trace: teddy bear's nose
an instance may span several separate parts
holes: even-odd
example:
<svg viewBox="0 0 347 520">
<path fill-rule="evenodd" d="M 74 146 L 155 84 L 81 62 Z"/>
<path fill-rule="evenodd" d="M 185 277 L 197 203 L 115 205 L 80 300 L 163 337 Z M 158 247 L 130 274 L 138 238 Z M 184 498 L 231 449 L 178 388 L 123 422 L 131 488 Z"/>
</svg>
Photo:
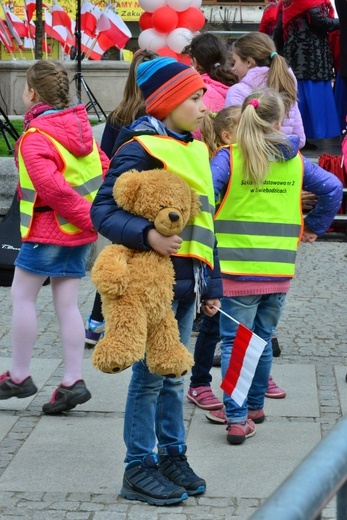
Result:
<svg viewBox="0 0 347 520">
<path fill-rule="evenodd" d="M 169 218 L 171 221 L 172 222 L 177 222 L 175 221 L 179 220 L 179 216 L 178 214 L 174 212 L 170 212 L 169 214 Z"/>
</svg>

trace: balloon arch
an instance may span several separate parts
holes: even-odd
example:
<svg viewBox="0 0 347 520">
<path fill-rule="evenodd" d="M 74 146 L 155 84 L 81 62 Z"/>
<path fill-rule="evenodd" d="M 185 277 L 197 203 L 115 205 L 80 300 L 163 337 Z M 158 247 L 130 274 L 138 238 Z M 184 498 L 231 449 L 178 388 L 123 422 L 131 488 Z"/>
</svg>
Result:
<svg viewBox="0 0 347 520">
<path fill-rule="evenodd" d="M 160 55 L 173 57 L 181 61 L 188 61 L 190 64 L 190 59 L 181 55 L 182 51 L 186 45 L 188 45 L 196 33 L 202 29 L 206 21 L 203 13 L 200 9 L 203 0 L 139 0 L 140 5 L 144 11 L 139 20 L 139 24 L 142 31 L 139 36 L 138 41 L 140 49 L 147 49 L 155 51 Z"/>
</svg>

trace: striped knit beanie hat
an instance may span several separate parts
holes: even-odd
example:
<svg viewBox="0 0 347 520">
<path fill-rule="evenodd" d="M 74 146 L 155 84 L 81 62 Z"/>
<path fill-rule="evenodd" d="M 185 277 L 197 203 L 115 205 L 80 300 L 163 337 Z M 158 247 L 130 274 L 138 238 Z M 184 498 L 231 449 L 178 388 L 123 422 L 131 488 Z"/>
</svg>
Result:
<svg viewBox="0 0 347 520">
<path fill-rule="evenodd" d="M 164 57 L 161 57 L 139 64 L 136 74 L 136 80 L 138 85 L 142 92 L 146 106 L 146 113 L 162 120 L 175 108 L 187 99 L 198 90 L 202 89 L 206 90 L 206 86 L 203 81 L 199 73 L 191 67 L 172 58 Z"/>
</svg>

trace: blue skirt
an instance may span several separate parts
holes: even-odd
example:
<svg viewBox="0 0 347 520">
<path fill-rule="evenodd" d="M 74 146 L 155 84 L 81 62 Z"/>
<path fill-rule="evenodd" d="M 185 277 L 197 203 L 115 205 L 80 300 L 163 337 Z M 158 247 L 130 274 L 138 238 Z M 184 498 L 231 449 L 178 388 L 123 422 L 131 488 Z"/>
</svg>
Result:
<svg viewBox="0 0 347 520">
<path fill-rule="evenodd" d="M 15 261 L 15 266 L 37 275 L 48 277 L 66 277 L 81 278 L 86 275 L 86 265 L 91 249 L 91 244 L 70 247 L 47 244 L 43 244 L 28 242 L 24 242 Z"/>
<path fill-rule="evenodd" d="M 335 101 L 332 86 L 330 81 L 322 81 L 298 80 L 298 105 L 302 117 L 305 133 L 307 139 L 326 139 L 341 136 L 341 130 Z"/>
<path fill-rule="evenodd" d="M 346 118 L 347 114 L 347 79 L 342 79 L 338 72 L 336 79 L 334 89 L 334 95 L 336 103 L 341 130 L 342 131 L 347 128 Z"/>
</svg>

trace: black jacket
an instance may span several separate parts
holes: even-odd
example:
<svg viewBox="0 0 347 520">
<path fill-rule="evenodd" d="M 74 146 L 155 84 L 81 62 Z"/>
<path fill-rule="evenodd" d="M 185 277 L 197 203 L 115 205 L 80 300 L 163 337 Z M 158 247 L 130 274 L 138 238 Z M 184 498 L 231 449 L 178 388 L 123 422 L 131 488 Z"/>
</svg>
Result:
<svg viewBox="0 0 347 520">
<path fill-rule="evenodd" d="M 274 33 L 274 39 L 278 52 L 284 56 L 295 75 L 298 80 L 327 81 L 331 80 L 335 77 L 333 66 L 333 57 L 330 48 L 328 33 L 339 28 L 339 19 L 329 18 L 327 9 L 321 5 L 321 6 L 309 9 L 291 20 L 287 25 L 286 30 L 286 34 L 283 33 L 282 18 L 282 14 L 280 11 Z"/>
</svg>

